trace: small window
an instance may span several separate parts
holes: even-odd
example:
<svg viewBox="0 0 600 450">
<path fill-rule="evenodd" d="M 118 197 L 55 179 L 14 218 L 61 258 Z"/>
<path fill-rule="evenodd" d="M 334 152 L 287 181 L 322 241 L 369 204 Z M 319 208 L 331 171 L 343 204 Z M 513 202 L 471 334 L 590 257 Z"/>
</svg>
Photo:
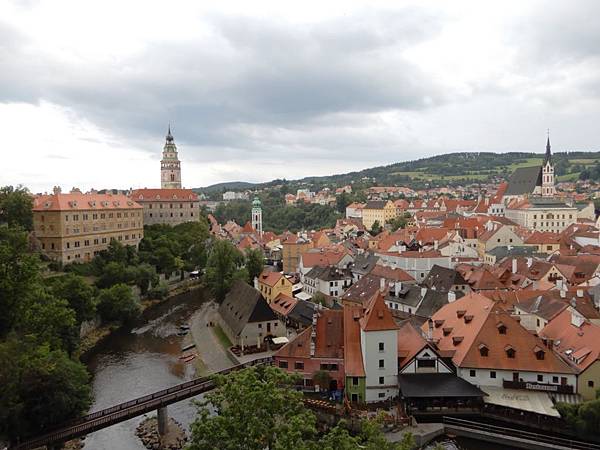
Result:
<svg viewBox="0 0 600 450">
<path fill-rule="evenodd" d="M 537 376 L 537 381 L 539 382 L 543 382 L 543 375 L 539 374 Z"/>
<path fill-rule="evenodd" d="M 282 368 L 287 369 L 288 367 L 288 362 L 286 361 L 279 361 L 279 368 Z"/>
<path fill-rule="evenodd" d="M 354 386 L 358 386 L 359 384 L 359 378 L 357 377 L 352 377 L 352 385 Z"/>
<path fill-rule="evenodd" d="M 588 380 L 587 385 L 588 387 L 593 388 L 594 388 L 594 381 L 592 380 Z"/>
<path fill-rule="evenodd" d="M 295 370 L 304 370 L 304 362 L 295 362 L 294 366 Z"/>
<path fill-rule="evenodd" d="M 496 377 L 496 371 L 490 371 L 490 378 L 495 379 Z"/>
<path fill-rule="evenodd" d="M 384 359 L 380 359 L 379 362 L 379 367 L 380 369 L 385 367 L 385 361 Z"/>
<path fill-rule="evenodd" d="M 506 354 L 508 358 L 514 359 L 516 352 L 513 348 L 509 348 L 507 349 L 506 350 Z"/>
<path fill-rule="evenodd" d="M 469 375 L 470 373 L 470 377 L 475 377 L 476 375 L 476 370 L 472 369 L 471 368 Z"/>
<path fill-rule="evenodd" d="M 379 384 L 382 385 L 384 384 L 384 377 L 379 377 Z"/>
<path fill-rule="evenodd" d="M 384 351 L 384 344 L 385 343 L 381 342 L 379 344 L 379 351 L 382 352 Z"/>
</svg>

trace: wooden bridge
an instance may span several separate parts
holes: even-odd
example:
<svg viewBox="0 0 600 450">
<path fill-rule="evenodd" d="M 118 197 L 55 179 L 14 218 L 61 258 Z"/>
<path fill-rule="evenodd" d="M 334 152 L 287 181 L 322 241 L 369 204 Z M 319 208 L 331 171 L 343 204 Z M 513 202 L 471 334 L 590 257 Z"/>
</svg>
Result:
<svg viewBox="0 0 600 450">
<path fill-rule="evenodd" d="M 167 406 L 214 389 L 215 383 L 211 377 L 201 377 L 169 388 L 92 413 L 64 424 L 59 428 L 45 434 L 11 446 L 10 450 L 25 450 L 45 446 L 52 447 L 99 430 L 155 410 L 164 411 Z M 252 366 L 268 364 L 272 364 L 272 357 L 259 359 L 218 372 L 218 374 L 225 374 Z"/>
</svg>

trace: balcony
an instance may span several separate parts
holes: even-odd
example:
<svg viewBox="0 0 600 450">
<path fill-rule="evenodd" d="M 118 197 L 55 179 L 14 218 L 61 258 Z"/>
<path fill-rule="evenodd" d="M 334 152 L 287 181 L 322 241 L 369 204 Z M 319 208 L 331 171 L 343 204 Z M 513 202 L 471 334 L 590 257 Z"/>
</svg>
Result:
<svg viewBox="0 0 600 450">
<path fill-rule="evenodd" d="M 550 384 L 535 382 L 516 381 L 508 380 L 503 380 L 503 387 L 511 389 L 518 389 L 551 392 L 555 393 L 574 394 L 574 388 L 572 385 L 560 384 L 562 385 L 554 384 Z"/>
</svg>

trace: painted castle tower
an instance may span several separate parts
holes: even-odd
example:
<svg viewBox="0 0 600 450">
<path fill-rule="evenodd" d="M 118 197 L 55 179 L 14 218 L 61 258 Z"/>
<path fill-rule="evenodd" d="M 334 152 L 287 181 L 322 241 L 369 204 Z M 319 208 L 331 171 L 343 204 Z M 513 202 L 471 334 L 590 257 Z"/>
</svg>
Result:
<svg viewBox="0 0 600 450">
<path fill-rule="evenodd" d="M 163 153 L 161 163 L 161 189 L 181 189 L 181 166 L 178 157 L 177 149 L 169 125 L 168 133 L 166 137 L 166 141 L 163 149 Z"/>
<path fill-rule="evenodd" d="M 554 167 L 552 161 L 551 148 L 550 141 L 548 136 L 545 156 L 542 168 L 542 196 L 547 197 L 553 197 L 556 193 L 555 187 L 554 172 Z"/>
<path fill-rule="evenodd" d="M 252 222 L 252 226 L 261 237 L 263 233 L 262 220 L 262 210 L 261 203 L 258 197 L 255 197 L 252 203 L 252 209 L 251 214 Z"/>
</svg>

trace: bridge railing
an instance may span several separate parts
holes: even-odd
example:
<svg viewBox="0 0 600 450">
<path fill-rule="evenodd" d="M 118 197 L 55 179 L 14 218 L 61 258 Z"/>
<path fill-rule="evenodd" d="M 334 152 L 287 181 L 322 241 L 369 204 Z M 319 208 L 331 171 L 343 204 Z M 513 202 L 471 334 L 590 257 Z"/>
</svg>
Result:
<svg viewBox="0 0 600 450">
<path fill-rule="evenodd" d="M 456 426 L 488 433 L 494 433 L 517 438 L 525 439 L 542 443 L 559 445 L 570 449 L 589 450 L 600 450 L 600 445 L 592 443 L 557 437 L 512 428 L 508 428 L 489 424 L 444 416 L 442 419 L 444 424 L 450 426 Z"/>
<path fill-rule="evenodd" d="M 63 424 L 58 428 L 38 437 L 29 440 L 10 448 L 19 449 L 29 449 L 38 447 L 48 443 L 63 442 L 83 433 L 92 432 L 118 422 L 140 415 L 164 405 L 188 398 L 212 388 L 212 375 L 226 374 L 252 366 L 272 364 L 273 357 L 265 357 L 242 364 L 237 365 L 206 377 L 197 378 L 117 405 L 103 409 Z"/>
</svg>

